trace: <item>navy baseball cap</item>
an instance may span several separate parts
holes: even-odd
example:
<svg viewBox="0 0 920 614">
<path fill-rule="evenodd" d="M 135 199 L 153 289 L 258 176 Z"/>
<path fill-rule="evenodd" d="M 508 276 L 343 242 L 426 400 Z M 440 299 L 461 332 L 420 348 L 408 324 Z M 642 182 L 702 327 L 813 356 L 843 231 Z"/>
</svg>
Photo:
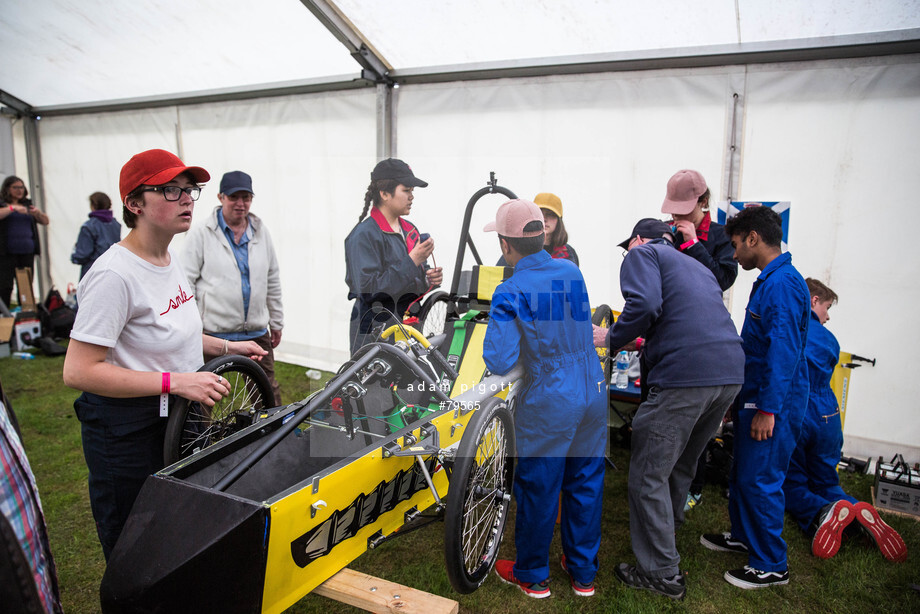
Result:
<svg viewBox="0 0 920 614">
<path fill-rule="evenodd" d="M 388 158 L 379 162 L 374 168 L 371 174 L 371 180 L 376 181 L 384 179 L 394 180 L 403 185 L 409 187 L 427 187 L 428 183 L 416 177 L 407 163 L 401 160 L 392 158 Z"/>
<path fill-rule="evenodd" d="M 673 242 L 673 234 L 669 225 L 662 221 L 652 218 L 644 218 L 637 223 L 629 237 L 624 241 L 618 244 L 620 248 L 627 249 L 633 238 L 638 237 L 649 239 L 653 239 L 667 237 Z"/>
<path fill-rule="evenodd" d="M 243 191 L 254 194 L 252 187 L 252 179 L 250 175 L 241 171 L 232 171 L 224 174 L 220 183 L 219 193 L 226 195 L 231 195 Z"/>
</svg>

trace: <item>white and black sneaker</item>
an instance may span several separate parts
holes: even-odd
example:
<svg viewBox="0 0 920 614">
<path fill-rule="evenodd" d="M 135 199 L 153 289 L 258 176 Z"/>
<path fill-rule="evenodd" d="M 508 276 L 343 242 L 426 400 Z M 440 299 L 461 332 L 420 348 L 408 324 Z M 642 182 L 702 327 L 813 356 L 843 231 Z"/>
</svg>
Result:
<svg viewBox="0 0 920 614">
<path fill-rule="evenodd" d="M 717 534 L 705 534 L 700 537 L 700 543 L 707 548 L 714 551 L 748 553 L 748 548 L 744 543 L 732 538 L 729 532 Z"/>
<path fill-rule="evenodd" d="M 789 581 L 788 569 L 781 572 L 770 572 L 758 570 L 746 565 L 744 568 L 732 570 L 725 572 L 724 577 L 726 581 L 733 585 L 747 590 L 779 585 L 786 585 Z"/>
</svg>

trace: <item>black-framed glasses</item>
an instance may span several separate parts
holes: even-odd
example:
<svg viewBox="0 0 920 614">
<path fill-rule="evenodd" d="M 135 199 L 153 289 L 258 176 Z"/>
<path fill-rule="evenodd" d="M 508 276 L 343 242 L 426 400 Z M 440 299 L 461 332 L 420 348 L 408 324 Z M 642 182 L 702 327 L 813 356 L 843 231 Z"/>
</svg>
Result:
<svg viewBox="0 0 920 614">
<path fill-rule="evenodd" d="M 167 201 L 178 201 L 181 197 L 181 195 L 184 191 L 194 202 L 200 197 L 201 188 L 196 186 L 192 187 L 182 188 L 178 186 L 161 186 L 157 187 L 144 188 L 139 191 L 144 192 L 161 192 Z"/>
</svg>

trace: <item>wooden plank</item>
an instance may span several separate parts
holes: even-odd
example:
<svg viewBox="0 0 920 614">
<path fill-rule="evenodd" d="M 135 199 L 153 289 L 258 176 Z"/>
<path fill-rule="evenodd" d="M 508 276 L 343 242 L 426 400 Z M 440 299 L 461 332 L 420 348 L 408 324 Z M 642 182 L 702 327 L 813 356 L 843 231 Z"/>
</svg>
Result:
<svg viewBox="0 0 920 614">
<path fill-rule="evenodd" d="M 407 614 L 457 614 L 459 609 L 458 602 L 345 568 L 317 587 L 313 592 L 331 599 L 379 614 L 390 614 L 395 612 Z"/>
</svg>

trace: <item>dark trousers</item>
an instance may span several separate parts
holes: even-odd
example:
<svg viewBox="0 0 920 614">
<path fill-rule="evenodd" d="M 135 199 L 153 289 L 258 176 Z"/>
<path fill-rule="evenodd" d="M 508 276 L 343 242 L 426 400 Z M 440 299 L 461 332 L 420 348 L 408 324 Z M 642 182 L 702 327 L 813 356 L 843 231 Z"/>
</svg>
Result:
<svg viewBox="0 0 920 614">
<path fill-rule="evenodd" d="M 0 297 L 9 308 L 15 283 L 15 272 L 16 268 L 29 268 L 33 270 L 33 279 L 34 277 L 34 254 L 6 254 L 0 256 Z"/>
<path fill-rule="evenodd" d="M 280 385 L 276 379 L 274 367 L 274 355 L 271 343 L 271 336 L 269 331 L 267 333 L 257 338 L 253 339 L 261 348 L 267 350 L 267 355 L 263 356 L 259 363 L 267 376 L 271 385 L 274 396 L 275 406 L 282 406 L 280 389 Z"/>
<path fill-rule="evenodd" d="M 85 393 L 75 401 L 75 408 L 80 419 L 84 456 L 89 470 L 88 483 L 91 508 L 104 555 L 107 561 L 127 520 L 134 502 L 146 478 L 164 467 L 163 453 L 166 419 L 157 417 L 156 397 L 146 397 L 135 399 L 113 399 Z"/>
</svg>

